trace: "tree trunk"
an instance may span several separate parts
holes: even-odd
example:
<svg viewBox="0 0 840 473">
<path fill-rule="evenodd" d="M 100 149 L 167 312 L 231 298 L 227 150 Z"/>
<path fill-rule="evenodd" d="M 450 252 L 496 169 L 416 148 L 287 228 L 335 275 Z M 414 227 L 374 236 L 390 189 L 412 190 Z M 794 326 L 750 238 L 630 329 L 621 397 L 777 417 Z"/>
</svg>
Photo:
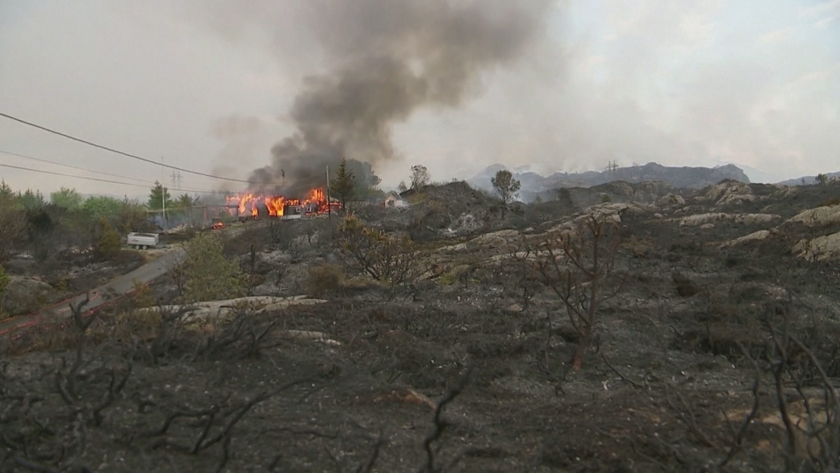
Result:
<svg viewBox="0 0 840 473">
<path fill-rule="evenodd" d="M 580 370 L 582 366 L 582 362 L 585 351 L 588 347 L 590 342 L 591 334 L 589 330 L 585 330 L 586 333 L 581 333 L 581 337 L 578 342 L 572 360 L 572 366 L 575 371 Z"/>
</svg>

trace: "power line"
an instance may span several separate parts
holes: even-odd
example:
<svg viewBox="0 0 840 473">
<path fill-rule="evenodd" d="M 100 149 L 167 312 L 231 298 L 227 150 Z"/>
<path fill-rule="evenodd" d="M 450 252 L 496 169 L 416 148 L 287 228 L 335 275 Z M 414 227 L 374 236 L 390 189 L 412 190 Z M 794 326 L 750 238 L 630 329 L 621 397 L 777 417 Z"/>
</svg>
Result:
<svg viewBox="0 0 840 473">
<path fill-rule="evenodd" d="M 0 154 L 5 154 L 13 156 L 51 164 L 70 168 L 88 172 L 137 181 L 147 183 L 147 184 L 141 187 L 146 187 L 150 184 L 154 185 L 159 183 L 158 181 L 154 181 L 126 176 L 104 172 L 86 168 L 60 163 L 31 156 L 0 150 Z M 206 191 L 188 188 L 181 188 L 180 183 L 178 186 L 174 186 L 170 189 L 189 192 L 208 193 L 212 193 L 212 191 Z M 88 179 L 83 176 L 65 175 L 65 176 L 83 179 Z M 125 183 L 120 183 L 120 184 L 137 186 L 137 184 Z M 105 182 L 110 182 L 109 180 L 105 180 Z"/>
<path fill-rule="evenodd" d="M 22 170 L 40 173 L 87 180 L 124 185 L 137 187 L 148 188 L 147 185 L 117 181 L 108 179 L 103 179 L 91 177 L 79 176 L 64 173 L 40 170 L 31 168 L 5 164 L 0 164 L 0 167 Z M 206 191 L 191 189 L 179 189 L 167 188 L 168 191 L 175 191 L 190 192 L 212 194 L 225 194 L 224 192 L 214 191 Z"/>
<path fill-rule="evenodd" d="M 149 188 L 149 184 L 161 183 L 158 181 L 154 181 L 98 171 L 92 169 L 69 165 L 31 156 L 0 150 L 0 154 L 4 154 L 50 164 L 67 167 L 73 169 L 124 179 L 147 183 L 146 185 L 142 185 L 131 183 L 68 174 L 41 170 L 11 165 L 5 164 L 0 164 L 0 166 L 17 169 L 74 178 L 139 187 Z M 229 194 L 232 192 L 226 191 L 211 191 L 180 187 L 180 175 L 177 175 L 178 186 L 167 187 L 168 190 L 211 194 Z M 299 184 L 316 180 L 321 178 L 318 176 L 312 176 L 295 181 Z"/>
<path fill-rule="evenodd" d="M 78 170 L 115 177 L 149 183 L 153 183 L 153 181 L 137 178 L 104 172 L 61 163 L 48 160 L 2 150 L 0 150 L 0 153 L 8 155 L 31 160 L 65 167 Z"/>
<path fill-rule="evenodd" d="M 156 161 L 101 145 L 54 130 L 10 115 L 0 112 L 1 116 L 20 123 L 29 126 L 75 141 L 85 144 L 117 154 L 158 166 L 159 165 L 168 168 L 193 174 L 216 179 L 253 184 L 259 184 L 261 183 L 251 181 L 224 177 L 206 173 L 191 170 L 171 165 L 167 165 Z"/>
</svg>

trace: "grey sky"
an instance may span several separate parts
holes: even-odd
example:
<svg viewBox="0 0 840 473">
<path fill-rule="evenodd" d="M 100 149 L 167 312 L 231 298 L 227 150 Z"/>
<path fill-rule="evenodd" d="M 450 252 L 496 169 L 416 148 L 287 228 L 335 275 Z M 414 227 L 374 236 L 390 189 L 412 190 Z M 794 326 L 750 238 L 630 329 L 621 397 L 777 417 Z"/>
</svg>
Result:
<svg viewBox="0 0 840 473">
<path fill-rule="evenodd" d="M 575 0 L 558 2 L 546 11 L 545 28 L 514 61 L 483 69 L 458 108 L 422 105 L 392 129 L 397 158 L 376 166 L 391 187 L 406 177 L 410 164 L 425 163 L 436 180 L 467 176 L 489 164 L 532 165 L 544 171 L 603 168 L 611 159 L 626 165 L 654 161 L 670 165 L 711 165 L 730 161 L 758 167 L 778 179 L 840 169 L 840 33 L 840 1 L 724 0 L 674 2 L 669 0 Z M 272 163 L 271 147 L 296 130 L 287 115 L 306 75 L 330 73 L 343 38 L 332 31 L 353 31 L 341 14 L 323 12 L 333 1 L 152 1 L 86 0 L 51 2 L 44 0 L 6 0 L 0 3 L 0 111 L 122 150 L 196 170 L 247 179 L 253 169 Z M 150 181 L 169 177 L 172 172 L 58 138 L 0 118 L 0 149 Z M 47 193 L 64 184 L 87 193 L 144 194 L 144 189 L 1 169 L 0 174 L 13 188 L 38 188 Z M 82 172 L 0 154 L 0 163 L 78 174 Z M 182 187 L 206 190 L 218 188 L 221 182 L 182 173 Z"/>
</svg>

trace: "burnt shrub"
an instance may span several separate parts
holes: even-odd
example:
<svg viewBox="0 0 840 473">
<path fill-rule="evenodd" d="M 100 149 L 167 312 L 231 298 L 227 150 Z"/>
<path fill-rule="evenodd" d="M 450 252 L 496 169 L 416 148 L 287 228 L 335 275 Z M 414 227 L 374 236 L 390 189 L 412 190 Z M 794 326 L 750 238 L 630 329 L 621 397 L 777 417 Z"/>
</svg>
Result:
<svg viewBox="0 0 840 473">
<path fill-rule="evenodd" d="M 326 263 L 310 268 L 304 282 L 305 289 L 308 295 L 315 297 L 319 297 L 332 292 L 339 288 L 343 282 L 345 274 L 342 267 L 334 264 Z"/>
<path fill-rule="evenodd" d="M 689 297 L 693 296 L 699 292 L 700 288 L 695 282 L 685 275 L 681 273 L 673 273 L 672 278 L 678 294 L 683 297 Z"/>
<path fill-rule="evenodd" d="M 349 268 L 355 271 L 360 272 L 382 283 L 394 286 L 411 283 L 422 272 L 419 266 L 419 260 L 414 243 L 406 236 L 389 235 L 380 230 L 365 227 L 357 218 L 351 216 L 345 218 L 338 230 L 339 242 L 342 249 L 342 254 Z"/>
</svg>

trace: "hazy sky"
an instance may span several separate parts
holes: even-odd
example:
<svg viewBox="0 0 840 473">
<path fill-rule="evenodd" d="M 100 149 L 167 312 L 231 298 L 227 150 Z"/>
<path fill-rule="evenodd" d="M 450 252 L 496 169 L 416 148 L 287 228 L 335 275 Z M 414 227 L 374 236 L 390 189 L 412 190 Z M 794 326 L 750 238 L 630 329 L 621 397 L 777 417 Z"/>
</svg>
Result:
<svg viewBox="0 0 840 473">
<path fill-rule="evenodd" d="M 601 169 L 612 159 L 624 165 L 654 161 L 668 165 L 713 165 L 728 161 L 758 168 L 779 179 L 840 169 L 840 1 L 746 0 L 572 0 L 556 2 L 542 11 L 544 23 L 515 60 L 483 67 L 456 108 L 423 104 L 392 125 L 396 157 L 376 166 L 385 186 L 395 186 L 415 163 L 425 164 L 436 181 L 468 176 L 497 161 L 513 166 L 529 164 L 542 171 Z M 6 0 L 0 1 L 0 111 L 134 154 L 191 169 L 245 179 L 254 169 L 271 163 L 271 147 L 296 131 L 288 113 L 307 76 L 328 74 L 335 67 L 337 44 L 331 28 L 361 34 L 340 16 L 323 12 L 334 1 L 110 0 Z M 144 194 L 143 186 L 163 177 L 170 184 L 172 171 L 82 145 L 0 118 L 0 150 L 130 177 L 140 188 L 0 168 L 0 174 L 14 189 L 38 188 L 47 193 L 64 184 L 85 193 Z M 0 163 L 110 179 L 0 153 Z M 203 190 L 218 189 L 222 182 L 182 173 L 182 187 Z M 393 17 L 373 18 L 387 30 Z"/>
</svg>

